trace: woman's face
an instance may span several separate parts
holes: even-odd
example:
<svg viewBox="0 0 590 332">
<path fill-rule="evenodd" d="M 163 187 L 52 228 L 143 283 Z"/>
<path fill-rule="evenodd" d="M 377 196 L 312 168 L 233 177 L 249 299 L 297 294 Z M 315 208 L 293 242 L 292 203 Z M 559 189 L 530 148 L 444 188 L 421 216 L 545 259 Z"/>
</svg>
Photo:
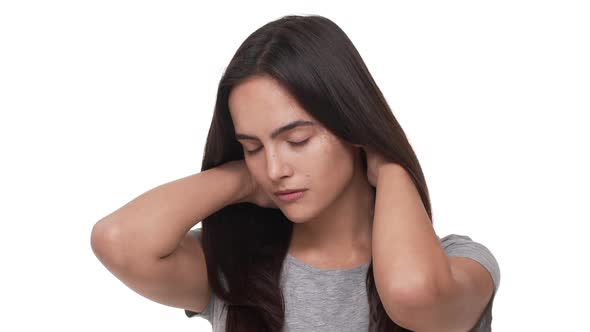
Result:
<svg viewBox="0 0 590 332">
<path fill-rule="evenodd" d="M 255 180 L 289 219 L 294 222 L 304 222 L 318 215 L 333 203 L 350 183 L 354 172 L 354 158 L 358 150 L 353 146 L 338 139 L 300 107 L 295 99 L 273 79 L 268 76 L 255 76 L 234 87 L 229 97 L 229 107 L 236 134 L 236 138 L 243 147 L 246 165 Z M 293 201 L 285 202 L 275 195 L 276 191 L 290 190 L 291 189 L 307 189 L 302 197 Z M 283 131 L 277 129 L 301 120 L 299 125 Z"/>
</svg>

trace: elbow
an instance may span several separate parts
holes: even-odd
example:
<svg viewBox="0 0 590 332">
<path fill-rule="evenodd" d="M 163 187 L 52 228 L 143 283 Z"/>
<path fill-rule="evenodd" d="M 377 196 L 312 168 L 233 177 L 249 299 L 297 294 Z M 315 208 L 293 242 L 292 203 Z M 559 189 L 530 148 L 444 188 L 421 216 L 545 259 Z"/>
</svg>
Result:
<svg viewBox="0 0 590 332">
<path fill-rule="evenodd" d="M 397 324 L 407 329 L 416 330 L 416 322 L 420 321 L 425 308 L 427 308 L 437 301 L 438 296 L 436 288 L 433 283 L 421 280 L 413 282 L 403 283 L 396 284 L 389 288 L 385 295 L 381 297 L 384 308 L 389 317 Z"/>
<path fill-rule="evenodd" d="M 90 239 L 91 248 L 95 256 L 106 266 L 124 266 L 125 262 L 121 254 L 118 252 L 116 242 L 117 244 L 120 237 L 120 233 L 118 229 L 112 225 L 110 225 L 103 220 L 101 220 L 93 226 Z"/>
</svg>

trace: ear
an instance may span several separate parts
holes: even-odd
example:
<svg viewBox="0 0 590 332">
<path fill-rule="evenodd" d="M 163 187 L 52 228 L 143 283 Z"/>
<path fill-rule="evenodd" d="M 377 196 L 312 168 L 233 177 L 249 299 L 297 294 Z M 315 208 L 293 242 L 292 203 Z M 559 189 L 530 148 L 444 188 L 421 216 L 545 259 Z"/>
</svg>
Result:
<svg viewBox="0 0 590 332">
<path fill-rule="evenodd" d="M 363 146 L 360 144 L 353 144 L 351 145 L 355 147 L 355 148 L 363 150 Z"/>
<path fill-rule="evenodd" d="M 362 154 L 364 154 L 364 150 L 363 145 L 359 144 L 352 144 L 351 142 L 351 146 L 353 146 L 356 150 Z"/>
</svg>

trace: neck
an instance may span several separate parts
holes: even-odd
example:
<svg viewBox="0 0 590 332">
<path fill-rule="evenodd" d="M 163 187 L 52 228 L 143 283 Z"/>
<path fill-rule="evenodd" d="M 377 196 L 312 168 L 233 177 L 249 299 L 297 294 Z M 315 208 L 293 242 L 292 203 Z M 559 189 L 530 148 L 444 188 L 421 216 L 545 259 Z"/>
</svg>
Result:
<svg viewBox="0 0 590 332">
<path fill-rule="evenodd" d="M 304 223 L 294 224 L 293 233 L 289 252 L 297 258 L 311 262 L 334 262 L 339 262 L 343 265 L 371 261 L 371 243 L 373 214 L 375 194 L 373 189 L 368 182 L 362 168 L 357 169 L 348 186 L 334 202 L 315 218 Z"/>
</svg>

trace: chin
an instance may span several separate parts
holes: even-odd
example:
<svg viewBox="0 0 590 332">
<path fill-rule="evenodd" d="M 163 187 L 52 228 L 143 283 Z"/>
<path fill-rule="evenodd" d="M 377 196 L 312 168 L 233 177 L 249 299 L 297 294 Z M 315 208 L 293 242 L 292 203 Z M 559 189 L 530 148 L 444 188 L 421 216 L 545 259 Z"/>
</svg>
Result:
<svg viewBox="0 0 590 332">
<path fill-rule="evenodd" d="M 310 220 L 312 216 L 309 212 L 302 208 L 293 206 L 294 207 L 280 208 L 283 213 L 288 219 L 294 223 L 301 224 L 299 223 L 304 223 Z"/>
<path fill-rule="evenodd" d="M 294 223 L 299 224 L 305 223 L 308 220 L 306 219 L 302 219 L 290 217 L 289 215 L 286 215 L 289 220 Z"/>
</svg>

